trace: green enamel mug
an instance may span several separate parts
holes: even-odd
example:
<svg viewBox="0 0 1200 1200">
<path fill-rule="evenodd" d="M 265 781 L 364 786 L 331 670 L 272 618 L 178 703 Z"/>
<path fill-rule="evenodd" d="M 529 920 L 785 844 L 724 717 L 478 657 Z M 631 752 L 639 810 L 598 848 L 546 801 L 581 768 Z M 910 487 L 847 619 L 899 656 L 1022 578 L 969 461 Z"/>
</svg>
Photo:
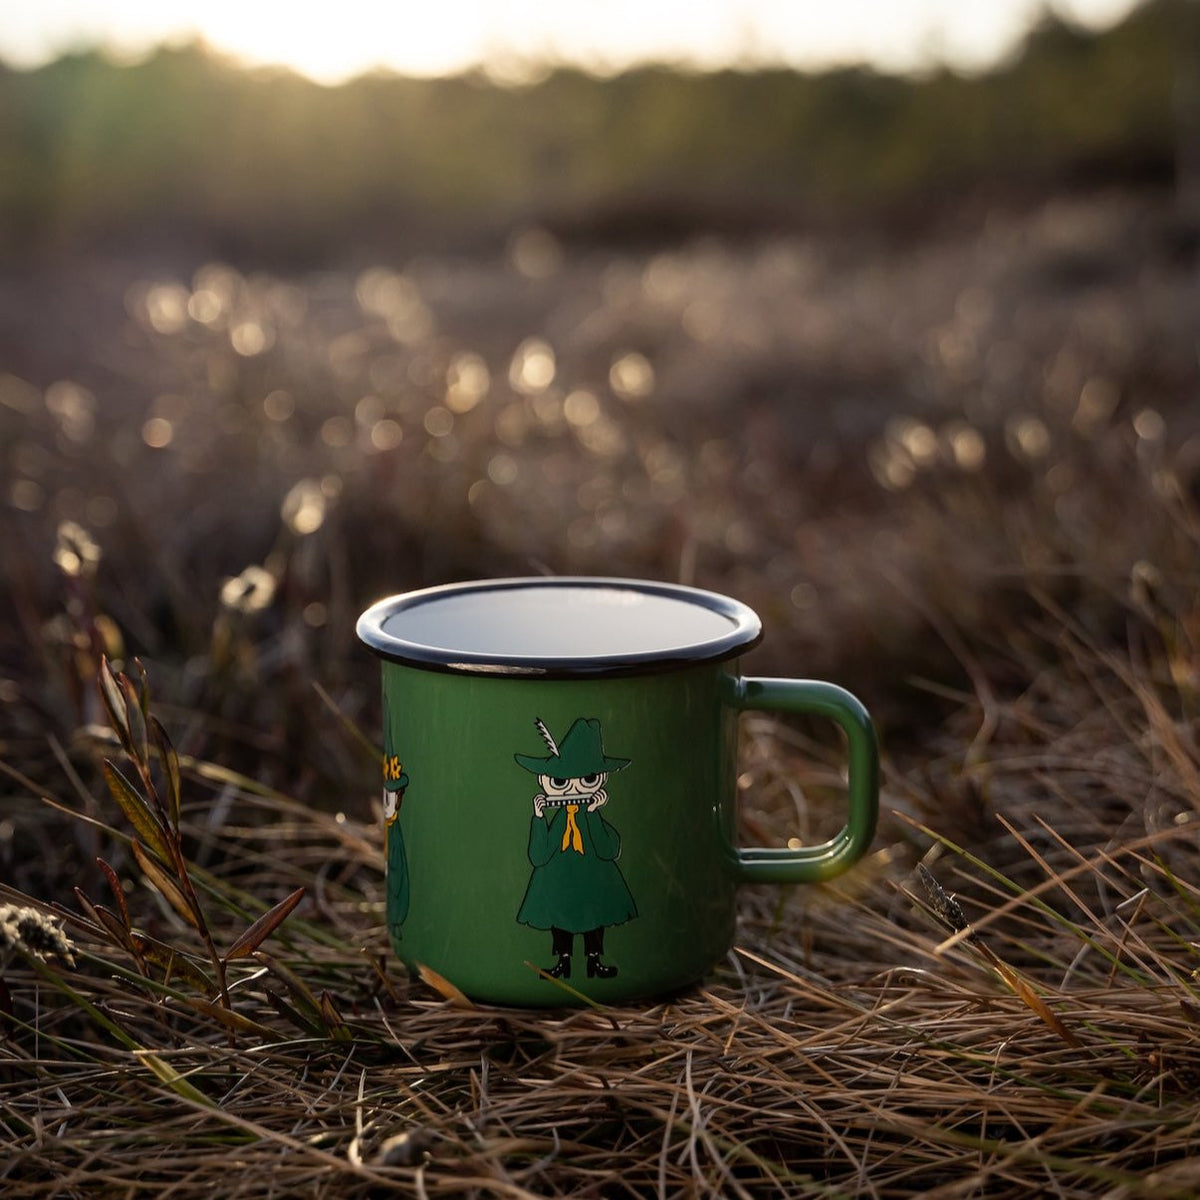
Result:
<svg viewBox="0 0 1200 1200">
<path fill-rule="evenodd" d="M 826 681 L 743 677 L 736 660 L 762 637 L 759 617 L 743 603 L 715 593 L 666 583 L 604 578 L 550 577 L 457 583 L 394 596 L 374 604 L 358 620 L 357 635 L 382 660 L 384 731 L 383 788 L 387 866 L 386 917 L 391 944 L 410 972 L 429 967 L 478 1002 L 540 1006 L 647 999 L 676 991 L 702 978 L 731 949 L 738 884 L 819 882 L 841 874 L 864 854 L 873 838 L 878 810 L 878 747 L 869 714 L 855 696 Z M 847 822 L 831 841 L 795 849 L 736 845 L 737 717 L 746 709 L 812 714 L 835 721 L 845 731 L 849 762 Z"/>
</svg>

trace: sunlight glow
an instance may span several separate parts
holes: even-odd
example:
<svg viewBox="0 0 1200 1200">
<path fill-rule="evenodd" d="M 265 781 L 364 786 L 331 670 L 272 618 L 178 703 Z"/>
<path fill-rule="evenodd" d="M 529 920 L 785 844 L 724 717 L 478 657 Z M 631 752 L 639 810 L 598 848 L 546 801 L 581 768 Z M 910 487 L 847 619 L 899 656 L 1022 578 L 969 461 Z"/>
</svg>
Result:
<svg viewBox="0 0 1200 1200">
<path fill-rule="evenodd" d="M 845 0 L 836 6 L 803 0 L 715 0 L 702 6 L 688 0 L 442 0 L 438 5 L 379 5 L 361 0 L 343 0 L 335 16 L 321 7 L 211 0 L 202 7 L 176 0 L 41 0 L 35 4 L 10 5 L 0 20 L 0 57 L 21 67 L 40 63 L 69 48 L 98 44 L 121 56 L 137 56 L 159 42 L 196 38 L 250 65 L 282 65 L 329 85 L 379 67 L 416 75 L 456 73 L 481 65 L 500 78 L 518 79 L 535 71 L 539 63 L 567 60 L 604 73 L 649 59 L 703 67 L 779 62 L 805 68 L 866 61 L 887 69 L 912 71 L 942 60 L 977 68 L 1004 54 L 1045 7 L 1043 0 L 997 0 L 967 5 L 958 0 Z M 1096 27 L 1118 20 L 1133 7 L 1133 0 L 1056 0 L 1050 7 L 1065 17 Z"/>
</svg>

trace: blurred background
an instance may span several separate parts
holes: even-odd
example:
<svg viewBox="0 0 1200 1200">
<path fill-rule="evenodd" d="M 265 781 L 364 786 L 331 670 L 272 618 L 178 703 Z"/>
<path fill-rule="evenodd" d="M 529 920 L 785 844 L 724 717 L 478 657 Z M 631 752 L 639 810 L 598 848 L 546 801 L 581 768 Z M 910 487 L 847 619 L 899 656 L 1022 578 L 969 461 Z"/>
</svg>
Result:
<svg viewBox="0 0 1200 1200">
<path fill-rule="evenodd" d="M 326 707 L 375 729 L 377 672 L 352 635 L 357 612 L 384 593 L 467 577 L 545 572 L 651 576 L 729 591 L 760 610 L 768 635 L 747 668 L 836 678 L 873 705 L 890 745 L 927 747 L 940 714 L 977 686 L 980 661 L 997 687 L 1036 676 L 1036 623 L 1056 611 L 1102 641 L 1123 629 L 1130 608 L 1194 586 L 1195 541 L 1187 523 L 1200 477 L 1196 277 L 1200 208 L 1200 21 L 1190 0 L 876 4 L 444 3 L 387 17 L 348 1 L 321 22 L 268 6 L 63 3 L 11 6 L 0 19 L 0 531 L 0 694 L 5 754 L 32 778 L 97 710 L 91 685 L 100 652 L 146 661 L 182 750 L 202 748 L 300 796 L 323 796 L 369 774 Z"/>
</svg>

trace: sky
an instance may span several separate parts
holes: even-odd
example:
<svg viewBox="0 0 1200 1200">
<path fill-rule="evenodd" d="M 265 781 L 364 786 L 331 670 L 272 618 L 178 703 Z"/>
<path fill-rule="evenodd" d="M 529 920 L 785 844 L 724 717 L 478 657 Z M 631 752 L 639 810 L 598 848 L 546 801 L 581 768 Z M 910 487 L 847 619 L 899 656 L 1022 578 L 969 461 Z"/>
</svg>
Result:
<svg viewBox="0 0 1200 1200">
<path fill-rule="evenodd" d="M 911 71 L 945 62 L 964 69 L 984 68 L 1010 50 L 1039 13 L 1049 8 L 1084 25 L 1099 27 L 1115 22 L 1132 8 L 1135 0 L 451 0 L 346 0 L 320 5 L 268 0 L 16 0 L 0 7 L 0 59 L 17 66 L 35 66 L 65 50 L 100 45 L 121 56 L 137 57 L 158 43 L 196 38 L 250 65 L 284 65 L 330 85 L 379 66 L 418 76 L 457 72 L 480 64 L 515 73 L 536 62 L 564 60 L 607 72 L 646 60 L 681 62 L 701 67 L 781 62 L 804 69 L 864 61 L 885 70 Z"/>
</svg>

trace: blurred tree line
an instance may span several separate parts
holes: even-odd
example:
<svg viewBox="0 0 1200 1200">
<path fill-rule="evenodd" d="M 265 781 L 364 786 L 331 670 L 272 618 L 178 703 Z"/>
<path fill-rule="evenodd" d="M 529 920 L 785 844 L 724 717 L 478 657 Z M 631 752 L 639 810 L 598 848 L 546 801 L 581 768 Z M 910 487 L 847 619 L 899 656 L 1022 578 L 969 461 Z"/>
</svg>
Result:
<svg viewBox="0 0 1200 1200">
<path fill-rule="evenodd" d="M 483 73 L 427 81 L 376 73 L 332 89 L 288 72 L 241 70 L 199 45 L 163 48 L 136 64 L 117 64 L 99 52 L 74 53 L 33 71 L 0 70 L 0 250 L 72 252 L 91 245 L 192 244 L 233 255 L 311 261 L 356 247 L 401 247 L 530 219 L 590 232 L 672 232 L 672 225 L 790 221 L 918 207 L 982 187 L 1015 189 L 1107 180 L 1169 181 L 1177 165 L 1180 74 L 1196 64 L 1182 48 L 1191 0 L 1150 0 L 1114 29 L 1094 34 L 1046 16 L 1014 58 L 983 75 L 963 76 L 945 69 L 919 78 L 890 77 L 864 68 L 809 74 L 784 69 L 698 73 L 648 66 L 605 79 L 562 67 L 525 86 L 501 86 Z"/>
</svg>

